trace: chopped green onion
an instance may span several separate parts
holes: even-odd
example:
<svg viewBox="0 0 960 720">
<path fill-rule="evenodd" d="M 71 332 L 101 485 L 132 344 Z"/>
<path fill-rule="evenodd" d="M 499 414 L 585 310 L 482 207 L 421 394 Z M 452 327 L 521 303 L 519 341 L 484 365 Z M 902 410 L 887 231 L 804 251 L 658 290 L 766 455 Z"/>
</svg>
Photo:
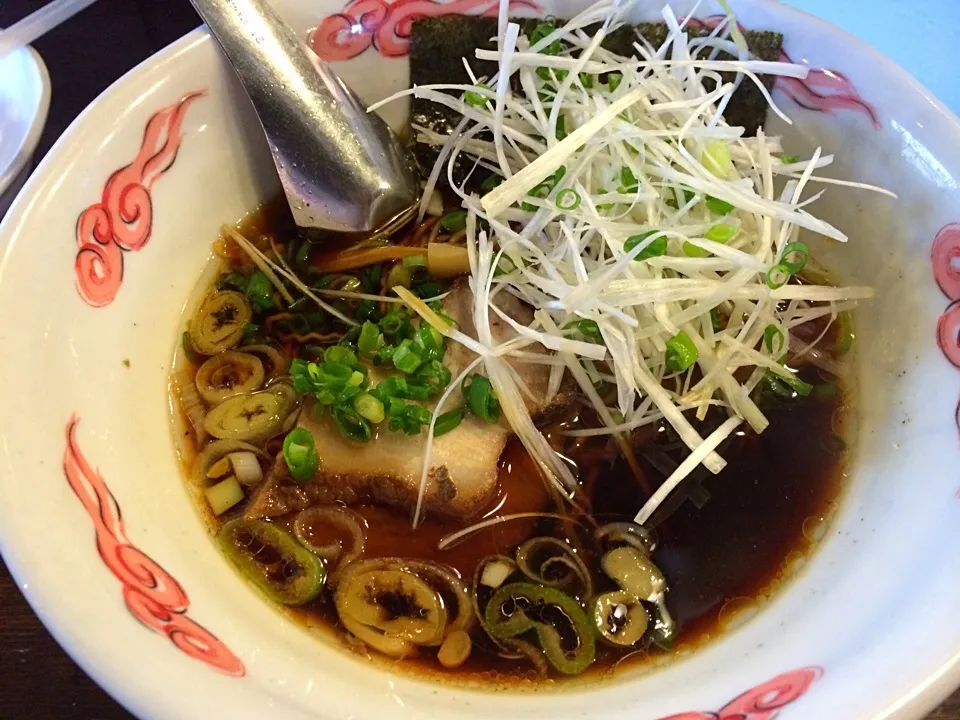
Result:
<svg viewBox="0 0 960 720">
<path fill-rule="evenodd" d="M 309 260 L 312 249 L 312 243 L 305 241 L 300 244 L 294 259 L 295 265 L 301 268 L 306 266 Z"/>
<path fill-rule="evenodd" d="M 415 372 L 423 362 L 422 356 L 419 350 L 412 340 L 404 339 L 396 349 L 393 354 L 392 360 L 395 367 L 406 374 L 411 374 Z"/>
<path fill-rule="evenodd" d="M 626 166 L 622 166 L 620 173 L 620 180 L 623 187 L 629 191 L 635 190 L 638 186 L 638 181 L 630 167 Z"/>
<path fill-rule="evenodd" d="M 581 203 L 581 197 L 577 192 L 570 188 L 565 188 L 559 191 L 555 199 L 555 203 L 558 209 L 568 211 L 576 209 Z"/>
<path fill-rule="evenodd" d="M 699 258 L 703 258 L 711 256 L 712 252 L 686 241 L 683 244 L 682 249 L 684 254 L 689 257 Z"/>
<path fill-rule="evenodd" d="M 457 210 L 453 210 L 447 213 L 440 218 L 439 223 L 442 228 L 450 232 L 457 232 L 466 228 L 467 212 L 461 208 Z M 499 178 L 502 182 L 502 177 L 495 175 L 491 175 L 490 178 Z"/>
<path fill-rule="evenodd" d="M 382 272 L 382 265 L 378 263 L 367 267 L 362 270 L 360 274 L 361 283 L 367 291 L 372 293 L 379 291 Z"/>
<path fill-rule="evenodd" d="M 410 323 L 408 316 L 403 309 L 389 311 L 379 322 L 380 329 L 387 335 L 393 336 L 400 335 L 405 335 L 405 331 L 408 325 L 412 328 L 412 323 Z"/>
<path fill-rule="evenodd" d="M 783 333 L 776 325 L 770 324 L 765 328 L 763 336 L 764 338 L 764 345 L 767 351 L 777 356 L 781 355 L 785 344 L 785 338 Z"/>
<path fill-rule="evenodd" d="M 357 364 L 357 358 L 354 352 L 350 349 L 346 347 L 337 345 L 327 348 L 324 353 L 324 359 L 325 363 L 332 363 L 344 365 L 352 367 Z"/>
<path fill-rule="evenodd" d="M 791 274 L 799 273 L 804 267 L 808 259 L 809 251 L 805 243 L 801 242 L 791 242 L 786 245 L 781 256 L 781 264 L 786 267 Z"/>
<path fill-rule="evenodd" d="M 369 393 L 363 392 L 354 397 L 353 402 L 353 408 L 359 415 L 371 423 L 376 424 L 382 422 L 385 416 L 384 404 L 378 399 Z"/>
<path fill-rule="evenodd" d="M 720 315 L 716 308 L 710 309 L 711 324 L 714 332 L 721 332 L 724 328 Z"/>
<path fill-rule="evenodd" d="M 618 88 L 621 83 L 624 75 L 620 72 L 611 72 L 607 74 L 607 81 L 608 87 L 610 92 L 614 92 Z"/>
<path fill-rule="evenodd" d="M 836 397 L 840 394 L 838 386 L 834 383 L 828 382 L 815 385 L 811 394 L 813 397 L 822 398 Z"/>
<path fill-rule="evenodd" d="M 729 214 L 734 209 L 734 205 L 726 201 L 708 195 L 704 201 L 707 209 L 716 214 L 723 215 Z"/>
<path fill-rule="evenodd" d="M 409 288 L 412 280 L 412 274 L 408 267 L 401 263 L 396 263 L 391 268 L 387 277 L 387 287 L 391 289 L 397 286 Z"/>
<path fill-rule="evenodd" d="M 677 199 L 677 193 L 681 192 L 684 206 L 696 197 L 694 192 L 686 188 L 672 188 L 664 202 L 669 207 L 675 209 L 679 209 L 680 205 Z"/>
<path fill-rule="evenodd" d="M 778 157 L 782 163 L 787 165 L 796 163 L 800 161 L 800 155 L 795 155 L 783 153 Z"/>
<path fill-rule="evenodd" d="M 285 437 L 282 448 L 282 453 L 293 480 L 299 483 L 309 482 L 319 470 L 319 459 L 312 434 L 304 428 L 295 428 Z"/>
<path fill-rule="evenodd" d="M 576 322 L 576 327 L 582 335 L 595 344 L 603 344 L 603 339 L 601 331 L 597 322 L 594 320 L 588 318 Z"/>
<path fill-rule="evenodd" d="M 428 392 L 428 397 L 434 397 L 440 394 L 449 384 L 452 378 L 451 371 L 442 363 L 438 360 L 430 360 L 417 369 L 412 379 L 418 386 L 426 387 Z"/>
<path fill-rule="evenodd" d="M 373 359 L 375 365 L 382 365 L 392 361 L 393 354 L 396 348 L 392 345 L 382 345 L 377 352 Z"/>
<path fill-rule="evenodd" d="M 232 272 L 227 275 L 221 276 L 217 284 L 219 289 L 235 289 L 245 294 L 248 282 L 246 277 L 239 273 Z"/>
<path fill-rule="evenodd" d="M 554 185 L 546 181 L 534 187 L 528 194 L 528 196 L 540 199 L 543 199 L 547 197 L 553 189 Z M 538 206 L 527 202 L 521 202 L 520 205 L 521 209 L 530 212 L 536 212 L 539 208 Z"/>
<path fill-rule="evenodd" d="M 273 285 L 269 279 L 263 272 L 258 270 L 249 279 L 246 289 L 246 294 L 254 308 L 258 310 L 267 310 L 274 308 L 274 303 L 272 298 L 274 289 Z"/>
<path fill-rule="evenodd" d="M 549 21 L 545 21 L 538 24 L 531 33 L 529 37 L 531 45 L 536 43 L 550 35 L 556 28 L 555 24 Z M 545 55 L 557 55 L 563 50 L 561 40 L 556 40 L 542 50 L 541 53 Z"/>
<path fill-rule="evenodd" d="M 402 258 L 402 264 L 407 267 L 426 267 L 427 263 L 426 257 L 423 253 L 418 255 L 409 256 Z"/>
<path fill-rule="evenodd" d="M 596 206 L 598 210 L 605 210 L 614 208 L 615 203 L 598 203 Z M 604 188 L 600 188 L 595 190 L 595 194 L 599 195 L 603 195 L 609 192 Z"/>
<path fill-rule="evenodd" d="M 434 425 L 434 436 L 437 437 L 443 435 L 459 426 L 464 418 L 466 409 L 462 406 L 451 411 L 439 415 Z"/>
<path fill-rule="evenodd" d="M 487 191 L 492 190 L 498 186 L 504 181 L 503 177 L 495 173 L 490 173 L 483 181 L 480 186 L 482 190 Z"/>
<path fill-rule="evenodd" d="M 333 413 L 334 420 L 342 435 L 348 439 L 360 442 L 368 442 L 371 437 L 371 427 L 369 422 L 357 413 L 352 407 L 340 406 L 334 408 Z"/>
<path fill-rule="evenodd" d="M 690 338 L 684 331 L 680 331 L 667 341 L 666 362 L 666 368 L 672 372 L 677 372 L 686 370 L 694 364 L 698 357 L 698 352 L 693 342 Z"/>
<path fill-rule="evenodd" d="M 795 377 L 788 378 L 777 375 L 772 372 L 768 371 L 764 377 L 765 386 L 774 394 L 786 398 L 791 399 L 799 395 L 805 397 L 810 395 L 813 390 L 813 386 Z"/>
<path fill-rule="evenodd" d="M 642 250 L 637 255 L 634 260 L 639 262 L 649 258 L 661 256 L 665 254 L 667 249 L 667 238 L 659 231 L 654 230 L 631 236 L 624 242 L 624 251 L 629 252 L 653 235 L 659 235 L 653 240 Z"/>
<path fill-rule="evenodd" d="M 771 289 L 776 289 L 782 287 L 789 279 L 791 274 L 789 270 L 785 265 L 781 263 L 770 268 L 766 275 L 766 284 Z"/>
<path fill-rule="evenodd" d="M 346 383 L 347 387 L 357 387 L 361 386 L 366 379 L 365 373 L 358 370 L 354 370 L 349 378 Z"/>
<path fill-rule="evenodd" d="M 701 157 L 701 161 L 705 169 L 712 174 L 718 177 L 724 178 L 730 175 L 734 168 L 730 148 L 724 141 L 714 139 L 707 141 Z"/>
<path fill-rule="evenodd" d="M 261 325 L 253 323 L 248 323 L 243 327 L 243 332 L 244 338 L 249 338 L 254 336 L 258 334 L 261 329 Z"/>
<path fill-rule="evenodd" d="M 356 318 L 359 320 L 364 322 L 369 321 L 375 323 L 380 317 L 380 313 L 372 300 L 364 299 L 357 303 Z"/>
<path fill-rule="evenodd" d="M 503 255 L 494 270 L 494 277 L 499 277 L 513 272 L 516 268 L 511 260 L 507 257 Z"/>
<path fill-rule="evenodd" d="M 566 129 L 565 116 L 561 114 L 558 116 L 556 124 L 556 140 L 563 140 L 568 134 Z"/>
<path fill-rule="evenodd" d="M 704 235 L 705 239 L 721 243 L 726 243 L 736 235 L 738 231 L 737 226 L 726 224 L 718 224 L 709 228 Z"/>
<path fill-rule="evenodd" d="M 593 76 L 589 74 L 584 72 L 580 72 L 578 76 L 581 83 L 585 89 L 591 89 L 593 86 Z"/>
<path fill-rule="evenodd" d="M 435 280 L 425 280 L 412 288 L 413 292 L 420 298 L 431 298 L 440 295 L 444 290 L 444 286 L 439 282 Z"/>
<path fill-rule="evenodd" d="M 422 323 L 413 340 L 420 352 L 424 361 L 438 359 L 442 357 L 444 352 L 444 339 L 442 334 L 427 323 Z"/>
<path fill-rule="evenodd" d="M 464 102 L 471 106 L 478 107 L 482 107 L 486 105 L 488 101 L 485 95 L 471 90 L 469 90 L 464 93 L 463 98 Z M 487 89 L 484 85 L 477 85 L 477 89 Z"/>
<path fill-rule="evenodd" d="M 500 406 L 489 379 L 482 375 L 475 374 L 465 377 L 461 385 L 461 391 L 471 412 L 490 424 L 498 422 Z"/>
</svg>

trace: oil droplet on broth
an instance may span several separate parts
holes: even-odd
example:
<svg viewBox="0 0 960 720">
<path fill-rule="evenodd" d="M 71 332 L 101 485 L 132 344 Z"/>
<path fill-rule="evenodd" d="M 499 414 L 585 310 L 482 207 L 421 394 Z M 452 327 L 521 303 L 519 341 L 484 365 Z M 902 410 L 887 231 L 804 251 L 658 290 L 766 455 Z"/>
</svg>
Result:
<svg viewBox="0 0 960 720">
<path fill-rule="evenodd" d="M 723 630 L 728 631 L 732 630 L 743 625 L 753 618 L 757 614 L 758 610 L 757 604 L 755 600 L 747 597 L 738 597 L 730 599 L 723 605 L 718 615 L 718 623 Z"/>
<path fill-rule="evenodd" d="M 805 539 L 812 543 L 816 543 L 822 540 L 826 533 L 827 523 L 825 517 L 811 516 L 802 521 L 802 532 Z"/>
</svg>

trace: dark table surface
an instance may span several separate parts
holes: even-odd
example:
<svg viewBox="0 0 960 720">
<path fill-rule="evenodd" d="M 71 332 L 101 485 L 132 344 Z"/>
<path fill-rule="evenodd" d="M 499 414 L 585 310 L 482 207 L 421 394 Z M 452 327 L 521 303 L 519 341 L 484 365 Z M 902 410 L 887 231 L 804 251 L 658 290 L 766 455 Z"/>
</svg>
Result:
<svg viewBox="0 0 960 720">
<path fill-rule="evenodd" d="M 74 118 L 93 99 L 122 74 L 200 23 L 187 0 L 101 0 L 34 44 L 48 65 L 52 82 L 52 99 L 48 122 L 37 152 L 40 159 Z M 70 659 L 45 630 L 20 593 L 4 565 L 0 564 L 0 709 L 2 720 L 129 720 L 133 717 L 101 690 Z M 0 27 L 7 26 L 45 4 L 46 0 L 0 0 Z M 927 720 L 960 720 L 960 691 L 930 716 Z"/>
</svg>

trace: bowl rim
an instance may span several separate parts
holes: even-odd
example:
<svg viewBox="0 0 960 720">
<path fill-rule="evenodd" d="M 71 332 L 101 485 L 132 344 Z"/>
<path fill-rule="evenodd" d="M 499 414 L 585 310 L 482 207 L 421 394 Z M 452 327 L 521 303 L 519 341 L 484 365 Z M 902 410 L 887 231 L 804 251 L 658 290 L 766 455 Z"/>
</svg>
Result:
<svg viewBox="0 0 960 720">
<path fill-rule="evenodd" d="M 40 92 L 40 99 L 26 133 L 23 137 L 20 148 L 8 166 L 0 169 L 0 194 L 6 191 L 30 161 L 36 150 L 47 120 L 51 98 L 51 82 L 48 68 L 39 53 L 31 46 L 26 46 L 14 52 L 25 52 L 33 64 L 39 76 Z M 112 85 L 103 92 L 107 92 L 114 86 Z"/>
<path fill-rule="evenodd" d="M 42 594 L 34 583 L 28 582 L 30 570 L 16 555 L 10 553 L 12 537 L 3 518 L 10 510 L 0 504 L 0 551 L 10 573 L 23 595 L 46 629 L 74 662 L 117 702 L 137 717 L 155 717 L 149 704 L 152 693 L 131 691 L 120 677 L 100 665 L 95 647 L 77 642 L 70 623 L 58 618 L 56 610 L 48 611 L 42 604 Z M 73 119 L 43 158 L 20 191 L 0 224 L 0 270 L 9 257 L 8 245 L 22 219 L 33 204 L 30 197 L 59 161 L 58 157 L 82 124 L 94 113 L 103 100 L 116 93 L 160 62 L 167 62 L 196 45 L 215 41 L 207 26 L 201 25 L 145 59 L 109 85 Z M 883 70 L 914 91 L 960 135 L 960 117 L 938 99 L 918 80 L 879 50 L 846 30 L 807 12 L 775 0 L 740 0 L 744 4 L 756 6 L 784 19 L 784 26 L 791 20 L 840 36 L 855 54 L 880 65 Z M 936 659 L 927 672 L 925 681 L 911 687 L 889 690 L 891 697 L 885 709 L 875 716 L 873 720 L 921 718 L 934 709 L 960 685 L 960 647 L 951 656 Z M 28 47 L 40 73 L 43 85 L 41 101 L 24 143 L 14 162 L 0 174 L 0 193 L 4 190 L 28 160 L 35 149 L 46 120 L 50 99 L 50 77 L 43 59 L 32 47 Z M 670 0 L 661 0 L 661 4 L 668 5 Z M 16 172 L 9 172 L 16 165 Z"/>
</svg>

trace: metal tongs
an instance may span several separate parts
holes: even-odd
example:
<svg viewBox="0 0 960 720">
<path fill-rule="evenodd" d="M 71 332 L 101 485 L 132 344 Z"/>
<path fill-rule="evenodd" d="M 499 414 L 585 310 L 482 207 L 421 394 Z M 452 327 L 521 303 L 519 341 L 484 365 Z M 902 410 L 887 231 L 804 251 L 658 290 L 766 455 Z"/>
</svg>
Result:
<svg viewBox="0 0 960 720">
<path fill-rule="evenodd" d="M 277 15 L 264 0 L 191 0 L 232 64 L 259 117 L 295 223 L 302 228 L 361 234 L 365 237 L 387 233 L 405 223 L 415 212 L 420 192 L 419 179 L 412 156 L 378 114 L 368 112 L 358 97 Z"/>
</svg>

